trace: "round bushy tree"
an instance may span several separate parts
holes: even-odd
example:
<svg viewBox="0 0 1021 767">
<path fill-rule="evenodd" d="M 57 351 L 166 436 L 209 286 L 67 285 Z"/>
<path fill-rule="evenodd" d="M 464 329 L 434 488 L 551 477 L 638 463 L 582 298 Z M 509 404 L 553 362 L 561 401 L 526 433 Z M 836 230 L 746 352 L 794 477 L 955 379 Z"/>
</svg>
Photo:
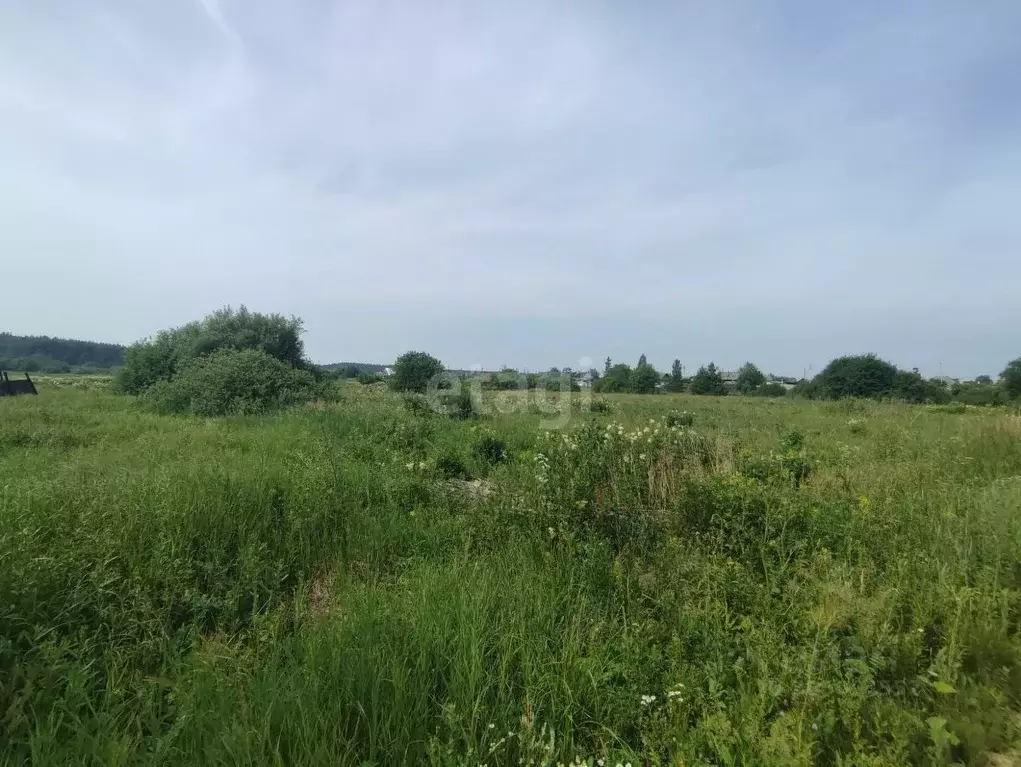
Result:
<svg viewBox="0 0 1021 767">
<path fill-rule="evenodd" d="M 838 399 L 849 397 L 876 398 L 889 396 L 893 390 L 897 369 L 894 365 L 872 354 L 839 357 L 831 361 L 815 379 L 823 398 Z"/>
<path fill-rule="evenodd" d="M 642 359 L 632 372 L 630 389 L 633 393 L 644 394 L 652 394 L 656 392 L 657 386 L 661 381 L 661 377 L 654 366 L 645 361 L 645 355 L 642 355 Z"/>
<path fill-rule="evenodd" d="M 424 352 L 416 351 L 409 351 L 399 357 L 393 367 L 393 372 L 388 381 L 391 387 L 397 391 L 425 393 L 431 380 L 442 373 L 444 369 L 443 363 L 438 359 Z"/>
<path fill-rule="evenodd" d="M 133 344 L 125 350 L 123 365 L 117 375 L 117 387 L 124 393 L 139 394 L 158 382 L 171 380 L 193 361 L 223 349 L 260 351 L 292 368 L 313 371 L 314 367 L 305 357 L 301 335 L 303 331 L 302 321 L 295 317 L 288 318 L 278 314 L 259 314 L 242 306 L 237 310 L 227 307 L 211 314 L 201 321 L 189 323 L 181 327 L 159 332 L 153 338 Z"/>
<path fill-rule="evenodd" d="M 752 393 L 766 382 L 766 377 L 758 367 L 749 361 L 739 369 L 737 378 L 735 383 L 735 387 L 738 392 L 746 394 Z"/>
</svg>

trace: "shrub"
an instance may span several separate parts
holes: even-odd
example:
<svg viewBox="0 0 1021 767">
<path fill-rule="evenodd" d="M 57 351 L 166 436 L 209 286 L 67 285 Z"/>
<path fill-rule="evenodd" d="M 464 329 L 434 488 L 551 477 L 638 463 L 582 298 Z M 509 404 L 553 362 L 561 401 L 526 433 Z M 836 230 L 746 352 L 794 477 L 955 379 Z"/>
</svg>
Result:
<svg viewBox="0 0 1021 767">
<path fill-rule="evenodd" d="M 506 459 L 506 443 L 502 440 L 498 439 L 491 435 L 483 435 L 472 444 L 472 453 L 475 458 L 484 463 L 489 464 L 495 464 L 501 462 Z"/>
<path fill-rule="evenodd" d="M 396 391 L 425 393 L 431 380 L 443 372 L 444 367 L 441 361 L 425 352 L 409 351 L 399 357 L 393 366 L 393 373 L 388 379 L 389 385 Z"/>
<path fill-rule="evenodd" d="M 480 415 L 476 410 L 474 401 L 469 390 L 462 388 L 457 391 L 448 393 L 442 396 L 441 403 L 446 414 L 452 418 L 458 420 L 466 420 L 478 417 Z"/>
<path fill-rule="evenodd" d="M 612 412 L 612 407 L 607 401 L 600 399 L 591 401 L 589 408 L 592 413 L 602 413 L 604 414 Z"/>
<path fill-rule="evenodd" d="M 872 354 L 848 356 L 833 359 L 815 379 L 823 398 L 840 399 L 848 397 L 879 398 L 889 396 L 894 387 L 897 370 L 892 364 Z"/>
<path fill-rule="evenodd" d="M 460 458 L 454 455 L 447 454 L 437 459 L 436 465 L 443 478 L 448 480 L 455 479 L 472 480 L 471 472 Z"/>
<path fill-rule="evenodd" d="M 124 363 L 117 375 L 116 386 L 125 394 L 139 394 L 160 381 L 171 381 L 195 360 L 222 350 L 249 350 L 261 352 L 291 368 L 303 370 L 314 376 L 316 368 L 304 356 L 304 347 L 300 337 L 303 331 L 302 321 L 297 317 L 286 318 L 277 314 L 263 314 L 252 312 L 242 305 L 237 311 L 228 306 L 208 316 L 201 321 L 157 333 L 153 338 L 129 346 L 124 353 Z"/>
<path fill-rule="evenodd" d="M 362 371 L 358 373 L 356 378 L 358 382 L 363 385 L 369 385 L 381 382 L 383 379 L 380 375 Z"/>
<path fill-rule="evenodd" d="M 429 416 L 434 412 L 427 399 L 424 395 L 414 394 L 409 394 L 404 396 L 402 402 L 405 409 L 414 414 L 420 416 Z"/>
<path fill-rule="evenodd" d="M 760 386 L 751 393 L 755 396 L 770 397 L 774 398 L 786 396 L 787 392 L 786 388 L 781 384 L 777 382 L 767 382 Z"/>
<path fill-rule="evenodd" d="M 679 426 L 686 427 L 692 426 L 694 422 L 694 414 L 687 411 L 672 411 L 665 416 L 665 424 L 669 427 Z"/>
<path fill-rule="evenodd" d="M 252 349 L 224 349 L 191 361 L 171 381 L 159 381 L 143 391 L 142 400 L 161 412 L 188 413 L 203 416 L 258 413 L 310 400 L 320 393 L 316 381 L 307 371 L 297 370 L 264 352 Z"/>
</svg>

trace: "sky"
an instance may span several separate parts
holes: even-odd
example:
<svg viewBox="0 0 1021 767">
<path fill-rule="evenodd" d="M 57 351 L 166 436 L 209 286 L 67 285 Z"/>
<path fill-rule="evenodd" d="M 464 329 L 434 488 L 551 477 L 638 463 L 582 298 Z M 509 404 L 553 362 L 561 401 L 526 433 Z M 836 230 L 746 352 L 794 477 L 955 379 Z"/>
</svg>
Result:
<svg viewBox="0 0 1021 767">
<path fill-rule="evenodd" d="M 387 362 L 409 349 L 427 350 L 456 368 L 509 366 L 531 369 L 647 359 L 665 370 L 676 357 L 690 370 L 709 361 L 729 370 L 749 360 L 778 375 L 815 373 L 836 355 L 870 352 L 931 375 L 994 375 L 1021 352 L 1021 2 L 937 0 L 646 2 L 223 0 L 0 0 L 0 330 L 128 343 L 228 305 L 303 317 L 311 359 Z"/>
</svg>

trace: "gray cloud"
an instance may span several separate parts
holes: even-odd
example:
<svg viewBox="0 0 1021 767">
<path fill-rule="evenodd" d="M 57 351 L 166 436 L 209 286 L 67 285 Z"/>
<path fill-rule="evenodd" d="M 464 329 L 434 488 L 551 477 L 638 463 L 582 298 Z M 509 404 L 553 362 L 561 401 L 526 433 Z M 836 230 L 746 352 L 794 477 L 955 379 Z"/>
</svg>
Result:
<svg viewBox="0 0 1021 767">
<path fill-rule="evenodd" d="M 388 360 L 411 346 L 433 350 L 454 366 L 509 364 L 536 368 L 607 356 L 732 365 L 751 359 L 778 372 L 817 368 L 835 354 L 874 350 L 905 366 L 970 375 L 995 371 L 1019 350 L 1012 320 L 1021 273 L 1021 224 L 1014 213 L 1021 186 L 1021 52 L 1016 45 L 1021 6 L 992 1 L 977 9 L 948 2 L 843 4 L 737 2 L 696 6 L 599 4 L 346 2 L 97 2 L 8 3 L 0 11 L 0 252 L 4 254 L 3 317 L 12 330 L 127 341 L 231 303 L 305 316 L 315 358 Z"/>
</svg>

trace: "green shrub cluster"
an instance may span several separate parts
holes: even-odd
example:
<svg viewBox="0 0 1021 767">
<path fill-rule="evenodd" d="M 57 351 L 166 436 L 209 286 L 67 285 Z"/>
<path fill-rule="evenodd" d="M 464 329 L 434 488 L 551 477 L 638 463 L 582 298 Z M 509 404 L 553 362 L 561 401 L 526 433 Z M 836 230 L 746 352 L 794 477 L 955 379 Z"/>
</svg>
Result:
<svg viewBox="0 0 1021 767">
<path fill-rule="evenodd" d="M 325 375 L 305 358 L 301 339 L 302 325 L 299 319 L 250 312 L 243 306 L 236 311 L 229 307 L 180 328 L 160 332 L 154 338 L 128 346 L 124 354 L 124 363 L 117 373 L 114 383 L 122 393 L 140 395 L 144 402 L 163 413 L 188 413 L 205 416 L 257 413 L 326 396 L 329 391 Z"/>
</svg>

